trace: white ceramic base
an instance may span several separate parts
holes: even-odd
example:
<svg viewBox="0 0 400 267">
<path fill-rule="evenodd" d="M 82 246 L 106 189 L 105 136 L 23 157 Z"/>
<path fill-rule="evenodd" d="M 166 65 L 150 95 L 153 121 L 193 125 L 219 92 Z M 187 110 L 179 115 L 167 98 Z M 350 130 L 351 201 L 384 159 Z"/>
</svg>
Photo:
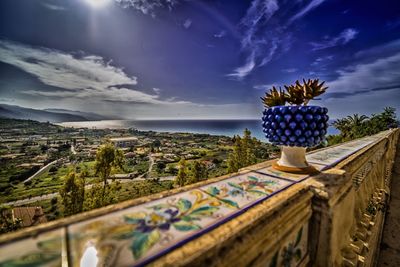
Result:
<svg viewBox="0 0 400 267">
<path fill-rule="evenodd" d="M 281 156 L 278 162 L 277 163 L 281 166 L 289 167 L 294 168 L 304 168 L 309 167 L 309 165 L 306 160 L 305 154 L 306 152 L 306 148 L 302 147 L 298 147 L 282 146 L 281 149 Z"/>
</svg>

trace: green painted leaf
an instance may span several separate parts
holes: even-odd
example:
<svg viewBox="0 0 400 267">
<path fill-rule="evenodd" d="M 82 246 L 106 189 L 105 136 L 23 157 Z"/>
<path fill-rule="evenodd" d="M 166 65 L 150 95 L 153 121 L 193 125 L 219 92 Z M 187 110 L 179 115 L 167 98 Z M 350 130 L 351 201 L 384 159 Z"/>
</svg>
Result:
<svg viewBox="0 0 400 267">
<path fill-rule="evenodd" d="M 214 212 L 218 210 L 218 208 L 216 207 L 208 206 L 205 206 L 201 207 L 192 211 L 189 215 L 189 216 L 193 218 L 194 217 L 209 216 L 213 214 Z"/>
<path fill-rule="evenodd" d="M 296 262 L 300 260 L 301 260 L 302 256 L 302 254 L 301 249 L 297 249 L 295 252 L 295 256 L 294 254 Z"/>
<path fill-rule="evenodd" d="M 148 209 L 158 210 L 163 209 L 169 208 L 170 206 L 168 204 L 162 203 L 160 204 L 159 204 L 148 207 Z"/>
<path fill-rule="evenodd" d="M 136 224 L 140 222 L 139 221 L 144 219 L 146 217 L 146 213 L 142 212 L 139 212 L 130 214 L 124 216 L 124 220 L 128 223 L 132 224 Z"/>
<path fill-rule="evenodd" d="M 217 188 L 212 186 L 208 188 L 207 191 L 207 192 L 213 196 L 215 196 L 219 194 L 220 192 L 221 191 Z"/>
<path fill-rule="evenodd" d="M 230 182 L 228 182 L 228 185 L 235 188 L 239 189 L 239 190 L 243 191 L 243 189 L 240 185 Z"/>
<path fill-rule="evenodd" d="M 188 231 L 197 230 L 201 229 L 201 227 L 195 224 L 184 222 L 178 222 L 173 224 L 174 228 L 179 231 Z"/>
<path fill-rule="evenodd" d="M 263 192 L 264 191 L 254 190 L 248 190 L 247 192 L 261 195 L 267 195 L 267 193 Z"/>
<path fill-rule="evenodd" d="M 279 249 L 274 255 L 271 260 L 269 267 L 277 267 L 278 259 L 278 257 Z"/>
<path fill-rule="evenodd" d="M 23 257 L 8 260 L 4 262 L 0 262 L 0 266 L 9 267 L 37 267 L 45 265 L 53 261 L 58 260 L 60 261 L 59 264 L 61 264 L 61 252 L 61 250 L 59 254 L 47 253 L 38 252 L 22 256 Z"/>
<path fill-rule="evenodd" d="M 177 203 L 178 208 L 181 213 L 183 213 L 190 209 L 192 207 L 192 203 L 189 200 L 181 198 Z"/>
<path fill-rule="evenodd" d="M 132 251 L 135 259 L 138 259 L 142 257 L 149 249 L 155 245 L 160 238 L 160 234 L 158 230 L 153 230 L 152 232 L 148 233 L 141 233 L 136 235 L 134 240 L 131 246 Z"/>
<path fill-rule="evenodd" d="M 302 236 L 302 232 L 303 228 L 300 228 L 300 229 L 297 235 L 294 247 L 297 247 L 301 240 Z"/>
<path fill-rule="evenodd" d="M 238 206 L 237 202 L 227 199 L 221 199 L 221 201 L 227 204 L 236 208 L 239 208 L 239 204 Z"/>
<path fill-rule="evenodd" d="M 253 176 L 248 176 L 248 180 L 254 181 L 258 182 L 258 178 L 257 178 Z"/>
</svg>

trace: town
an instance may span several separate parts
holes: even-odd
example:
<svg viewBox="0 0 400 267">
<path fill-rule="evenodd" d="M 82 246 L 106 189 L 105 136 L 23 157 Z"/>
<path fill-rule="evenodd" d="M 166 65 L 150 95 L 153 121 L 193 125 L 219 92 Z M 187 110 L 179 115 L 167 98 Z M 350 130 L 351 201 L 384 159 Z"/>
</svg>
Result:
<svg viewBox="0 0 400 267">
<path fill-rule="evenodd" d="M 62 206 L 59 192 L 63 185 L 66 176 L 72 172 L 86 172 L 85 188 L 88 192 L 98 178 L 95 169 L 96 154 L 100 146 L 105 143 L 110 143 L 117 149 L 123 151 L 124 159 L 122 168 L 113 168 L 109 179 L 118 183 L 116 198 L 112 202 L 118 202 L 167 190 L 172 189 L 180 167 L 179 163 L 183 158 L 189 166 L 192 162 L 197 162 L 204 168 L 200 180 L 225 175 L 228 171 L 228 158 L 234 147 L 235 138 L 224 136 L 215 136 L 206 134 L 146 132 L 133 129 L 107 129 L 65 128 L 57 125 L 27 120 L 1 119 L 0 145 L 0 162 L 1 166 L 0 175 L 0 204 L 14 214 L 20 214 L 22 226 L 25 227 L 56 219 L 66 215 Z M 273 145 L 261 142 L 254 138 L 255 142 L 255 163 L 271 158 L 276 157 L 279 150 Z"/>
</svg>

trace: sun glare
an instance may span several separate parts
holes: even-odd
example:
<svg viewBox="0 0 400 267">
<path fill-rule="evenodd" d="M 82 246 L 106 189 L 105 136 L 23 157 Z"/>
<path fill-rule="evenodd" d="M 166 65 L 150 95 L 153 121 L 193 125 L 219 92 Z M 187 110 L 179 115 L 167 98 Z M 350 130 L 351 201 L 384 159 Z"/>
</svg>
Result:
<svg viewBox="0 0 400 267">
<path fill-rule="evenodd" d="M 109 0 L 85 0 L 87 4 L 88 3 L 91 6 L 95 8 L 99 8 L 104 6 L 108 4 L 111 1 Z"/>
</svg>

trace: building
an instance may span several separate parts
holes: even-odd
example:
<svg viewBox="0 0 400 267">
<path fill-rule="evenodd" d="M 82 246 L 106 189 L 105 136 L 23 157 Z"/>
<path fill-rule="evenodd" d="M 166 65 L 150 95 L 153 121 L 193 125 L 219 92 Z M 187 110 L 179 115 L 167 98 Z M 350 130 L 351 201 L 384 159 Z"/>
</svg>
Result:
<svg viewBox="0 0 400 267">
<path fill-rule="evenodd" d="M 138 142 L 138 138 L 129 136 L 131 137 L 126 137 L 110 138 L 110 141 L 117 147 L 129 147 L 137 144 Z"/>
<path fill-rule="evenodd" d="M 41 207 L 37 206 L 38 207 L 17 207 L 12 209 L 12 216 L 13 220 L 20 219 L 22 222 L 22 226 L 25 227 L 31 226 L 47 222 L 47 220 L 43 211 Z"/>
</svg>

